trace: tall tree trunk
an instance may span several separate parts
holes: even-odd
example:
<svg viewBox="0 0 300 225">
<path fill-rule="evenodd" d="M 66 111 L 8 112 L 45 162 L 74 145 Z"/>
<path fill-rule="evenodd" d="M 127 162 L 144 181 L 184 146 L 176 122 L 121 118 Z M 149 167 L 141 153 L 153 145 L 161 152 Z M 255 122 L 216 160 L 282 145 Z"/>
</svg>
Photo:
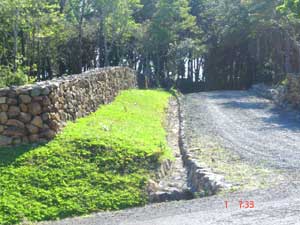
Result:
<svg viewBox="0 0 300 225">
<path fill-rule="evenodd" d="M 291 71 L 291 57 L 290 59 L 291 53 L 290 39 L 288 35 L 289 34 L 285 34 L 285 65 L 284 63 L 285 67 L 285 73 L 290 73 Z"/>
<path fill-rule="evenodd" d="M 82 3 L 80 11 L 82 12 L 80 12 L 79 27 L 79 38 L 78 36 L 79 42 L 79 55 L 78 68 L 78 72 L 81 73 L 82 71 L 82 59 L 83 55 L 82 50 L 82 46 L 83 30 L 83 25 L 85 12 L 86 4 L 86 0 L 82 0 Z"/>
<path fill-rule="evenodd" d="M 18 37 L 19 29 L 18 25 L 19 15 L 19 11 L 20 10 L 16 9 L 16 16 L 13 27 L 14 43 L 13 56 L 14 58 L 13 69 L 15 73 L 17 70 L 17 62 L 18 46 Z"/>
<path fill-rule="evenodd" d="M 107 40 L 104 34 L 104 62 L 105 62 L 104 64 L 105 66 L 109 66 L 109 58 L 108 45 Z"/>
<path fill-rule="evenodd" d="M 24 31 L 22 30 L 20 31 L 21 41 L 21 46 L 22 56 L 26 58 L 25 47 L 25 43 L 26 45 L 25 41 L 26 42 L 24 34 Z M 25 62 L 26 61 L 22 62 L 25 63 Z"/>
</svg>

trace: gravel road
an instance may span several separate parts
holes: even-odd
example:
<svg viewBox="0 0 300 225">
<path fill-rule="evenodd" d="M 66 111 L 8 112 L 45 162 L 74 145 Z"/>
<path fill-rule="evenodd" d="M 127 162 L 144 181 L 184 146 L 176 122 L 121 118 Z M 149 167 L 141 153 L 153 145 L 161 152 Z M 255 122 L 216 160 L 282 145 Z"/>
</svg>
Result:
<svg viewBox="0 0 300 225">
<path fill-rule="evenodd" d="M 186 201 L 173 202 L 149 205 L 144 207 L 109 213 L 98 213 L 87 217 L 68 219 L 56 222 L 43 223 L 50 225 L 67 225 L 71 224 L 86 225 L 183 225 L 244 224 L 279 225 L 300 224 L 300 121 L 297 121 L 297 112 L 286 112 L 277 108 L 268 100 L 258 97 L 254 93 L 247 91 L 218 91 L 220 92 L 198 93 L 184 96 L 182 103 L 186 112 L 188 128 L 187 136 L 191 140 L 202 135 L 214 137 L 225 149 L 229 149 L 240 155 L 242 159 L 253 165 L 261 165 L 282 170 L 287 177 L 286 183 L 268 190 L 259 190 L 248 192 L 239 192 Z M 240 208 L 239 200 L 245 201 L 250 200 L 255 202 L 255 208 L 251 209 Z M 225 207 L 225 201 L 228 201 L 228 208 Z"/>
<path fill-rule="evenodd" d="M 224 147 L 239 154 L 245 160 L 257 164 L 261 164 L 279 169 L 291 169 L 292 171 L 300 169 L 300 120 L 297 121 L 297 112 L 286 112 L 277 108 L 268 100 L 258 97 L 253 93 L 249 91 L 223 91 L 219 92 L 213 92 L 193 94 L 185 96 L 183 103 L 186 113 L 188 126 L 187 133 L 189 140 L 204 135 L 213 136 Z"/>
</svg>

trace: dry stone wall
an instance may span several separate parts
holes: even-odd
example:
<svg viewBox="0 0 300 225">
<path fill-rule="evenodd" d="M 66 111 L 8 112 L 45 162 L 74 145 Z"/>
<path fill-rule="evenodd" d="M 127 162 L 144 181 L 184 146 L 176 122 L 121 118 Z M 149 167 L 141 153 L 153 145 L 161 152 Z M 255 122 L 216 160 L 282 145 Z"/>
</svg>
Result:
<svg viewBox="0 0 300 225">
<path fill-rule="evenodd" d="M 251 89 L 251 90 L 260 95 L 273 101 L 277 105 L 285 109 L 300 109 L 300 76 L 296 75 L 292 75 L 291 74 L 287 75 L 286 81 L 282 84 L 275 86 L 269 86 L 262 84 L 253 85 Z"/>
<path fill-rule="evenodd" d="M 300 109 L 300 76 L 290 75 L 287 78 L 286 91 L 284 97 L 285 101 L 289 104 L 294 108 Z"/>
<path fill-rule="evenodd" d="M 79 75 L 67 76 L 49 81 L 36 83 L 37 84 L 0 89 L 0 146 L 18 145 L 33 142 L 46 141 L 52 139 L 64 125 L 66 121 L 77 119 L 96 111 L 99 105 L 110 103 L 119 92 L 121 90 L 133 88 L 137 87 L 137 81 L 135 71 L 128 68 L 120 67 L 93 70 Z"/>
</svg>

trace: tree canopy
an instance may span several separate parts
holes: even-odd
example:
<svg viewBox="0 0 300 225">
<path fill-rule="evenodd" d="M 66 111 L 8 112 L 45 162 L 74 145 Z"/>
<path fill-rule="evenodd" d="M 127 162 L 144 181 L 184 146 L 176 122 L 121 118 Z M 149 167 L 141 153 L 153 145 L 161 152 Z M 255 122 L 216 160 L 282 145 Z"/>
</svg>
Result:
<svg viewBox="0 0 300 225">
<path fill-rule="evenodd" d="M 201 83 L 205 89 L 227 89 L 244 88 L 256 82 L 279 82 L 289 73 L 300 73 L 299 27 L 300 5 L 299 0 L 159 0 L 1 0 L 0 5 L 0 86 L 6 86 L 22 84 L 36 80 L 45 80 L 62 75 L 78 73 L 98 67 L 111 66 L 130 66 L 138 71 L 140 83 L 147 86 L 171 86 L 184 81 L 191 83 Z"/>
</svg>

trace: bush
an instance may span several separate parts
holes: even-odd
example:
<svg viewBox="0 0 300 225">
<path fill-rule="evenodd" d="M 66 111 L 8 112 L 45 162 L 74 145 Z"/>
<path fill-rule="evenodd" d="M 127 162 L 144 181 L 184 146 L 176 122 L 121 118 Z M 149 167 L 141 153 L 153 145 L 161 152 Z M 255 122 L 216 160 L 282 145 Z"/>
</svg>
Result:
<svg viewBox="0 0 300 225">
<path fill-rule="evenodd" d="M 29 78 L 27 74 L 28 71 L 28 67 L 20 65 L 22 64 L 22 60 L 17 60 L 17 68 L 15 72 L 12 65 L 7 66 L 1 65 L 0 66 L 0 88 L 12 86 L 16 85 L 14 86 L 24 85 L 28 83 L 32 83 L 36 80 L 35 79 Z"/>
</svg>

